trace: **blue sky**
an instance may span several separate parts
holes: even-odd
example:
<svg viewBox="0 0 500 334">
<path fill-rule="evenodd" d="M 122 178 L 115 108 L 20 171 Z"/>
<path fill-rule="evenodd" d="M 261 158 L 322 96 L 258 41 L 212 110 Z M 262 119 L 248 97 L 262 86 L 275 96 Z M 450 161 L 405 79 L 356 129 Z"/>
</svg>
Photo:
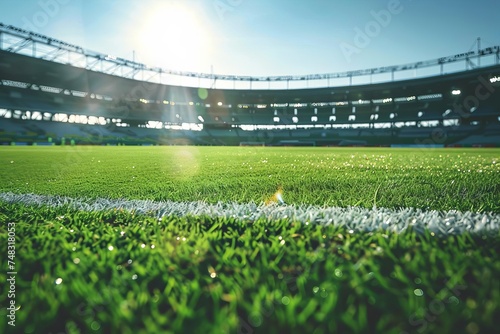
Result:
<svg viewBox="0 0 500 334">
<path fill-rule="evenodd" d="M 500 3 L 496 0 L 457 1 L 405 0 L 155 0 L 0 0 L 0 21 L 56 38 L 95 51 L 129 59 L 135 54 L 136 60 L 150 65 L 170 69 L 210 73 L 259 76 L 328 73 L 416 62 L 469 51 L 473 47 L 477 37 L 481 37 L 483 46 L 500 45 Z"/>
</svg>

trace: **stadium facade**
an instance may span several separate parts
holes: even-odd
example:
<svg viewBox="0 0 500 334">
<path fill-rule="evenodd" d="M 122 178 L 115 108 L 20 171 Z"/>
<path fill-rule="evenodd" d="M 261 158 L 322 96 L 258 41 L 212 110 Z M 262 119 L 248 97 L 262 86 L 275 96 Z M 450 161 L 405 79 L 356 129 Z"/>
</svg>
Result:
<svg viewBox="0 0 500 334">
<path fill-rule="evenodd" d="M 296 76 L 258 77 L 181 72 L 149 67 L 141 63 L 94 52 L 52 38 L 0 23 L 0 144 L 73 144 L 174 145 L 178 144 L 211 145 L 410 146 L 500 146 L 500 46 L 489 47 L 424 62 L 350 72 Z"/>
</svg>

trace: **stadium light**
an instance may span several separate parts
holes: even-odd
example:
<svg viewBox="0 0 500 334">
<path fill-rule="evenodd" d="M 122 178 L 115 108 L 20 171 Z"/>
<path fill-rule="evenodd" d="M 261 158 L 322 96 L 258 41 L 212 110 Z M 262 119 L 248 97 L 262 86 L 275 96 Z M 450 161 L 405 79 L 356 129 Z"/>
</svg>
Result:
<svg viewBox="0 0 500 334">
<path fill-rule="evenodd" d="M 452 95 L 460 95 L 461 93 L 462 92 L 458 89 L 452 90 Z"/>
</svg>

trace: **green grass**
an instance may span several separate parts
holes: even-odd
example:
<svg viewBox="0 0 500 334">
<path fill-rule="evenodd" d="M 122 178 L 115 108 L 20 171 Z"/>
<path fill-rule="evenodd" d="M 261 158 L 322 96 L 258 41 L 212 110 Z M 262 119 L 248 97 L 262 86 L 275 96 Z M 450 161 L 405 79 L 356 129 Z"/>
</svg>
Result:
<svg viewBox="0 0 500 334">
<path fill-rule="evenodd" d="M 440 150 L 404 149 L 258 148 L 216 147 L 76 147 L 5 147 L 0 149 L 0 192 L 56 194 L 74 197 L 91 197 L 149 199 L 156 200 L 224 202 L 262 202 L 282 186 L 285 201 L 290 204 L 312 204 L 334 206 L 397 207 L 412 207 L 426 209 L 500 212 L 500 149 L 444 149 Z"/>
<path fill-rule="evenodd" d="M 8 223 L 16 223 L 16 304 L 21 307 L 16 314 L 16 332 L 41 333 L 285 333 L 367 333 L 484 333 L 495 332 L 500 314 L 500 235 L 484 236 L 462 235 L 437 238 L 429 233 L 419 234 L 409 230 L 399 234 L 380 231 L 369 233 L 352 233 L 341 227 L 298 223 L 288 219 L 248 221 L 213 217 L 164 217 L 160 219 L 118 210 L 93 212 L 77 211 L 68 207 L 34 207 L 0 202 L 0 245 L 6 245 Z M 426 209 L 500 212 L 500 150 L 315 149 L 187 147 L 34 147 L 0 147 L 0 192 L 55 194 L 76 197 L 99 197 L 187 201 L 264 202 L 281 186 L 286 203 L 340 206 L 416 207 Z M 7 258 L 0 256 L 0 281 L 6 282 Z M 6 309 L 0 310 L 0 331 L 7 326 Z M 1 307 L 8 301 L 6 288 L 0 292 Z"/>
</svg>

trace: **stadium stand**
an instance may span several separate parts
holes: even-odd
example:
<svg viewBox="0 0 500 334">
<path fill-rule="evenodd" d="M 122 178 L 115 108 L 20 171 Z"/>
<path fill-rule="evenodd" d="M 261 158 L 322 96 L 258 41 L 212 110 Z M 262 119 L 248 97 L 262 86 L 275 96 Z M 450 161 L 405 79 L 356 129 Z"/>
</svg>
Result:
<svg viewBox="0 0 500 334">
<path fill-rule="evenodd" d="M 267 145 L 370 146 L 410 145 L 423 143 L 447 146 L 500 146 L 500 46 L 477 51 L 476 57 L 488 56 L 493 60 L 480 67 L 468 57 L 462 59 L 467 65 L 466 69 L 450 73 L 442 71 L 446 62 L 455 61 L 457 57 L 443 58 L 432 64 L 442 69 L 437 75 L 373 83 L 295 89 L 241 89 L 190 87 L 135 79 L 137 73 L 144 69 L 144 65 L 93 53 L 84 55 L 95 63 L 109 61 L 117 68 L 116 73 L 107 73 L 88 66 L 71 64 L 27 51 L 15 45 L 34 43 L 44 43 L 48 48 L 54 40 L 16 28 L 0 25 L 0 90 L 0 144 L 65 143 L 107 145 L 238 145 L 248 143 Z M 85 52 L 75 46 L 58 44 L 59 52 Z M 345 75 L 351 79 L 357 73 L 331 74 L 327 78 Z M 288 77 L 266 78 L 272 81 L 296 79 Z M 183 74 L 205 79 L 204 74 Z M 132 72 L 128 77 L 121 75 L 126 69 Z M 237 76 L 231 76 L 230 80 L 240 80 Z M 309 81 L 307 76 L 296 80 Z M 18 42 L 6 43 L 11 38 Z M 257 81 L 263 78 L 245 78 Z"/>
</svg>

